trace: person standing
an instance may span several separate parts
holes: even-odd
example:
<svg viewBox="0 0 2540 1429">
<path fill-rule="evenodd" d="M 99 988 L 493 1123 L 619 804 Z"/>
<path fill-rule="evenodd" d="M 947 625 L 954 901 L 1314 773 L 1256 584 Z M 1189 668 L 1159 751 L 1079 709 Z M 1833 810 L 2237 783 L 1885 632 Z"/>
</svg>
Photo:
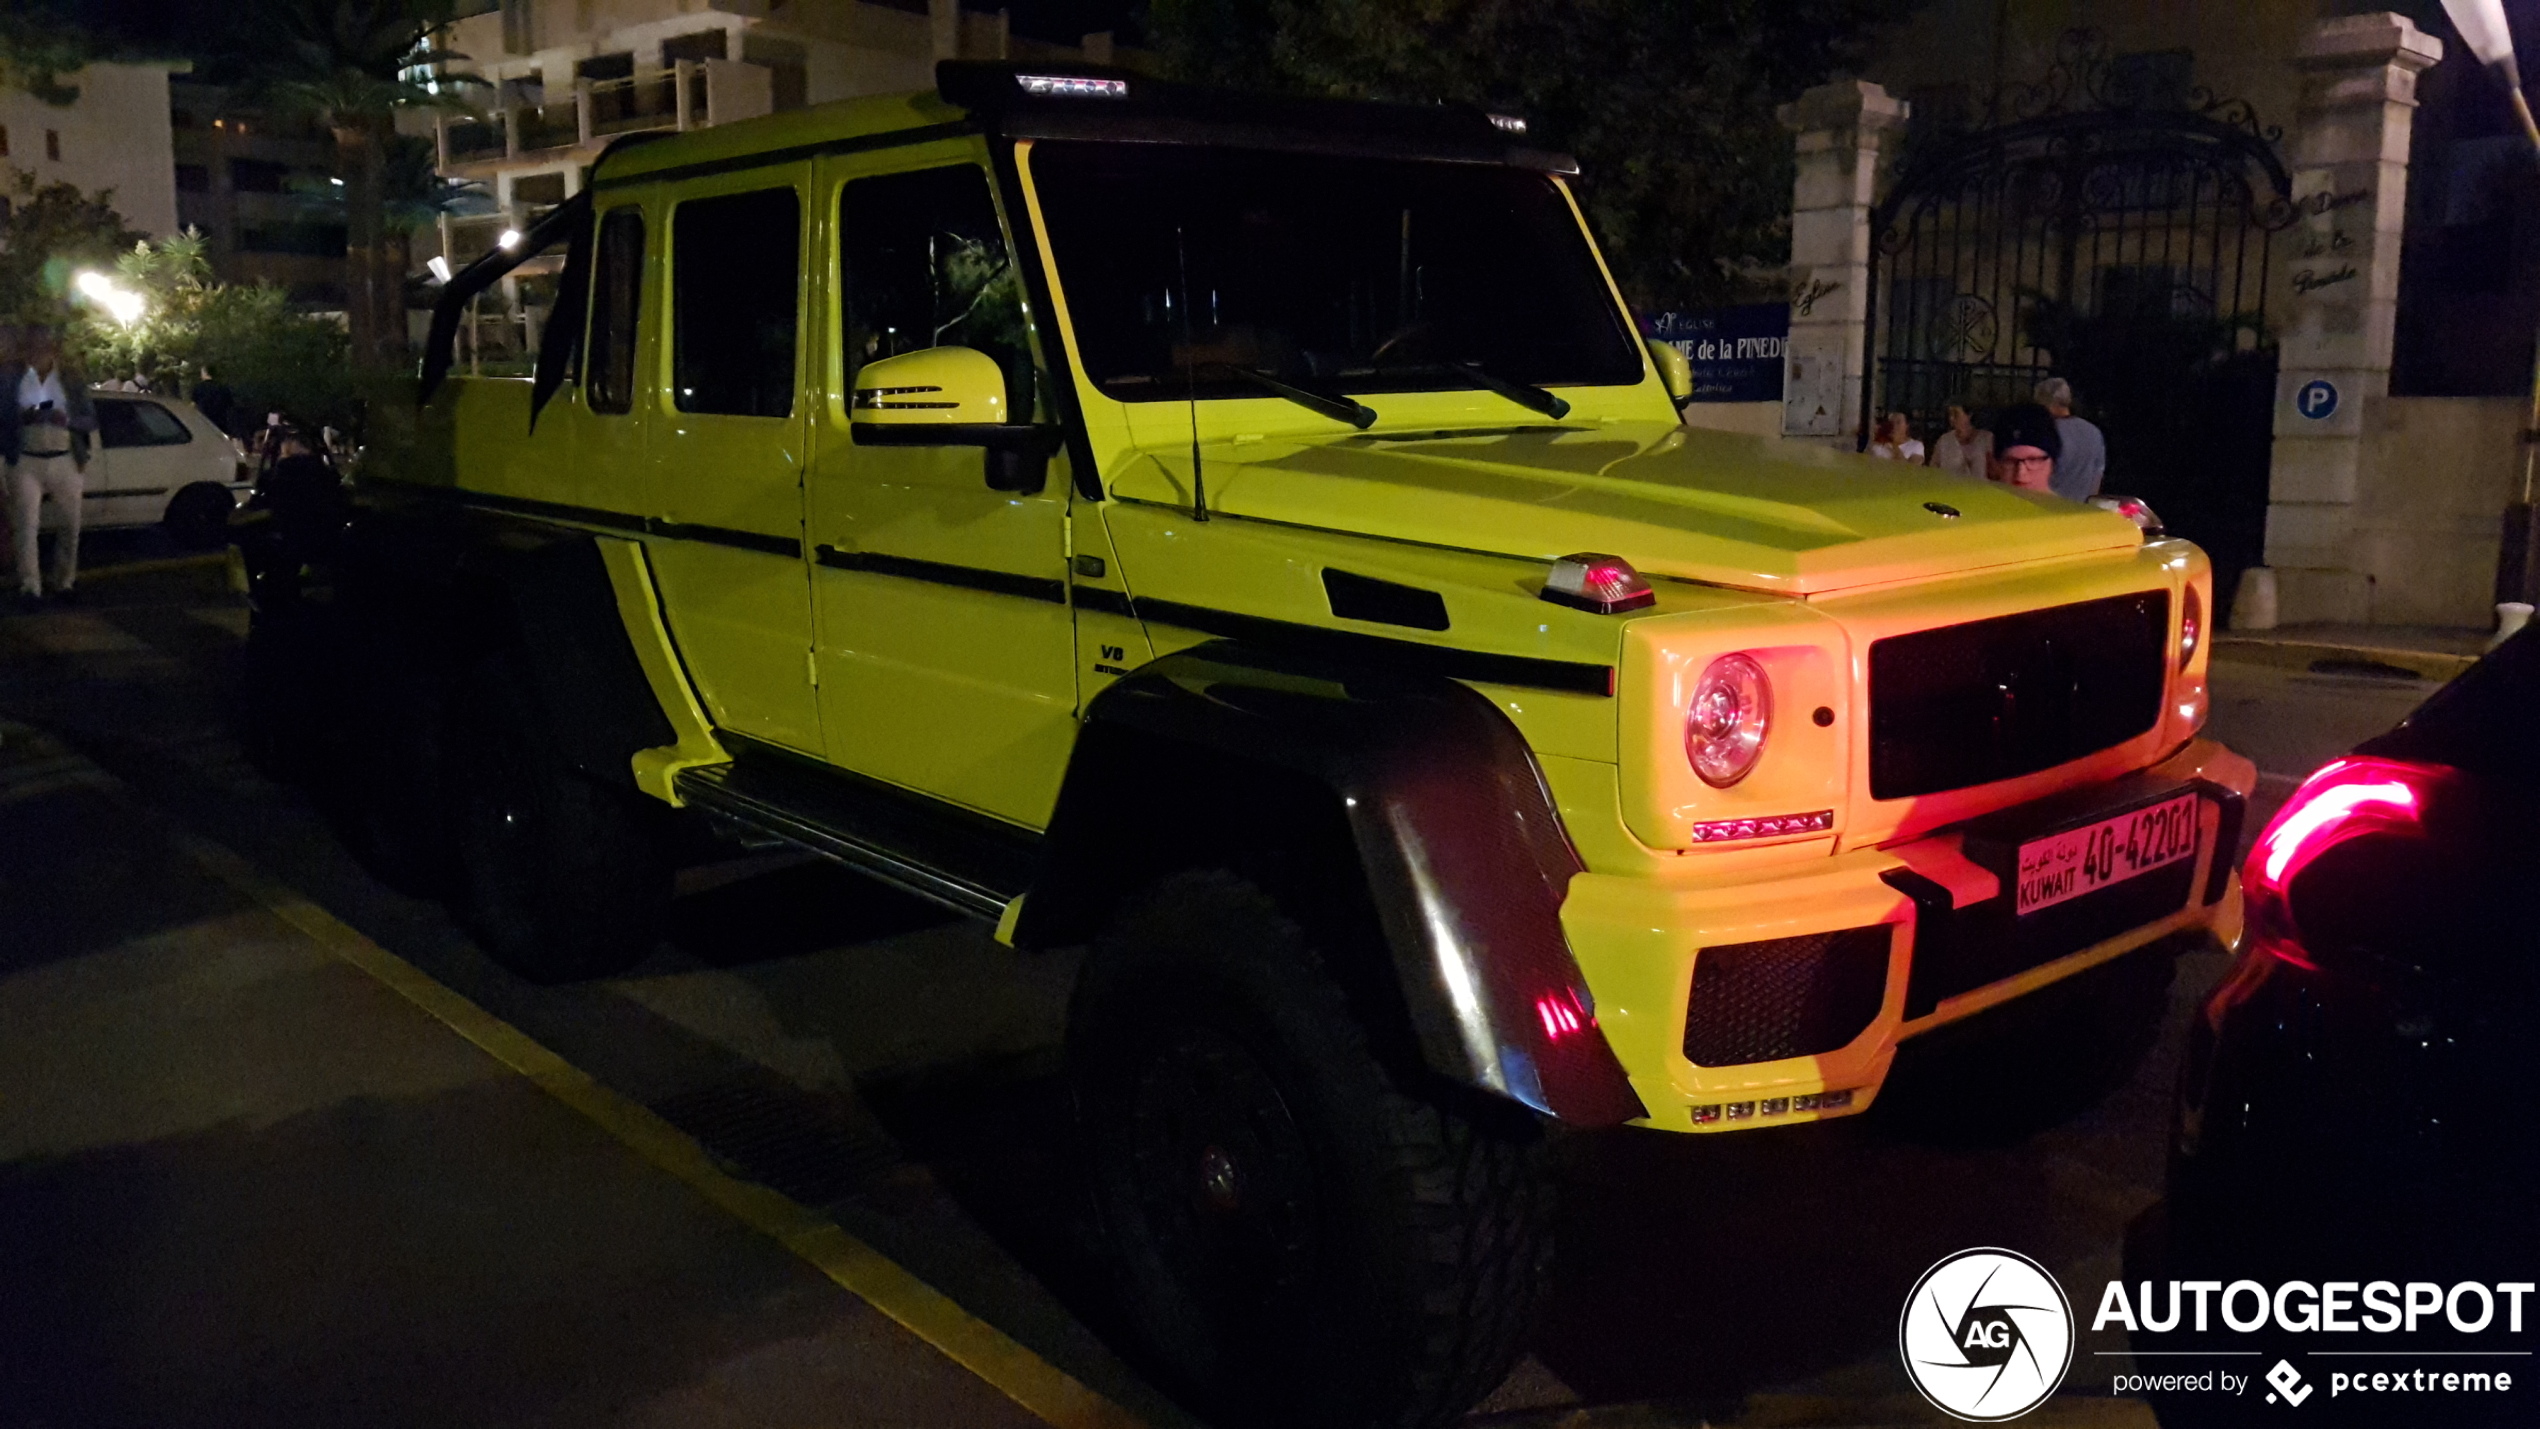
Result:
<svg viewBox="0 0 2540 1429">
<path fill-rule="evenodd" d="M 1924 445 L 1912 436 L 1910 422 L 1904 412 L 1889 412 L 1877 425 L 1869 454 L 1879 458 L 1919 463 L 1925 459 Z"/>
<path fill-rule="evenodd" d="M 2059 425 L 2045 406 L 2023 403 L 2004 412 L 1995 439 L 1994 479 L 2023 490 L 2052 494 L 2055 488 L 2061 450 Z"/>
<path fill-rule="evenodd" d="M 86 385 L 61 364 L 56 334 L 47 327 L 26 328 L 22 336 L 23 362 L 0 371 L 0 385 L 15 392 L 0 426 L 0 459 L 4 459 L 21 610 L 37 608 L 46 594 L 71 599 L 75 591 L 89 436 L 97 427 Z M 39 529 L 42 501 L 52 500 L 59 522 L 49 580 L 39 568 Z"/>
<path fill-rule="evenodd" d="M 1975 426 L 1972 409 L 1963 397 L 1947 406 L 1948 428 L 1936 437 L 1931 445 L 1930 465 L 1941 471 L 1974 479 L 1989 479 L 1993 445 L 1992 432 Z"/>
<path fill-rule="evenodd" d="M 2033 396 L 2053 417 L 2061 442 L 2061 454 L 2056 463 L 2055 492 L 2075 501 L 2085 501 L 2099 492 L 2105 474 L 2106 450 L 2104 435 L 2096 425 L 2072 413 L 2073 392 L 2068 382 L 2061 378 L 2048 378 L 2037 384 Z"/>
</svg>

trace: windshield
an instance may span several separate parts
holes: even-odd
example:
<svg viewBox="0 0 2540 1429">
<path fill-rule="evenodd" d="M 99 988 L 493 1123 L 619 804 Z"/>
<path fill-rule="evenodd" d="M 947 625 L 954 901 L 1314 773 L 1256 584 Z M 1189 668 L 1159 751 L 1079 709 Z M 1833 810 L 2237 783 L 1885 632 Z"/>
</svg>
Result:
<svg viewBox="0 0 2540 1429">
<path fill-rule="evenodd" d="M 1041 142 L 1030 161 L 1077 338 L 1091 380 L 1110 397 L 1127 401 L 1261 395 L 1242 369 L 1325 390 L 1361 393 L 1472 387 L 1467 363 L 1497 378 L 1540 386 L 1629 385 L 1643 378 L 1642 357 L 1565 197 L 1546 174 L 1487 165 L 1353 158 L 1178 146 Z"/>
</svg>

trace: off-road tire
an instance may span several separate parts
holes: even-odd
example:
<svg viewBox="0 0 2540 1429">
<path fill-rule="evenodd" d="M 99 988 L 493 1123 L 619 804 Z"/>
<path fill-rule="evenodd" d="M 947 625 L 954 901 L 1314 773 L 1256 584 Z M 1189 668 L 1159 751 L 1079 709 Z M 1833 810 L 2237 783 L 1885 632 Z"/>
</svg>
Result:
<svg viewBox="0 0 2540 1429">
<path fill-rule="evenodd" d="M 487 660 L 460 683 L 449 729 L 457 776 L 455 909 L 489 955 L 525 978 L 542 982 L 568 981 L 620 972 L 645 956 L 656 943 L 671 887 L 667 810 L 628 787 L 613 786 L 573 768 L 557 745 L 547 717 L 511 657 Z"/>
<path fill-rule="evenodd" d="M 1106 927 L 1087 960 L 1070 1010 L 1069 1049 L 1093 1190 L 1129 1331 L 1152 1374 L 1215 1423 L 1412 1429 L 1448 1421 L 1495 1388 L 1521 1350 L 1550 1277 L 1552 1181 L 1542 1130 L 1525 1109 L 1427 1080 L 1375 1053 L 1365 1017 L 1324 962 L 1349 935 L 1317 931 L 1253 881 L 1218 869 L 1176 874 L 1130 902 Z"/>
</svg>

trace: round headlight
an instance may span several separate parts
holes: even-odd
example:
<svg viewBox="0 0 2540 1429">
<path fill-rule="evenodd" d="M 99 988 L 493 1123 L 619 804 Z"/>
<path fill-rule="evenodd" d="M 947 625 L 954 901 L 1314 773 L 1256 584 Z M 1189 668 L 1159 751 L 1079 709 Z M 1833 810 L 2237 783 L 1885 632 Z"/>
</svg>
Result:
<svg viewBox="0 0 2540 1429">
<path fill-rule="evenodd" d="M 1712 787 L 1727 788 L 1744 778 L 1754 767 L 1767 735 L 1770 717 L 1770 685 L 1762 667 L 1749 656 L 1734 653 L 1715 660 L 1700 677 L 1687 714 L 1686 750 L 1694 772 Z"/>
</svg>

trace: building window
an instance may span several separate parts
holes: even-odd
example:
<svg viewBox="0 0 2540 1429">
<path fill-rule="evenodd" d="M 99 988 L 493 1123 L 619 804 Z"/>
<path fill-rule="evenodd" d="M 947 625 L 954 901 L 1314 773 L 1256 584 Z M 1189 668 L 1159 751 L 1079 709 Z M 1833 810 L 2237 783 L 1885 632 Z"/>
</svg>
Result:
<svg viewBox="0 0 2540 1429">
<path fill-rule="evenodd" d="M 673 244 L 675 401 L 682 411 L 773 417 L 790 415 L 794 386 L 799 270 L 800 201 L 795 189 L 787 187 L 684 202 L 674 212 Z"/>
<path fill-rule="evenodd" d="M 178 163 L 175 167 L 175 185 L 178 191 L 194 193 L 208 192 L 211 186 L 208 166 L 200 164 Z"/>
<path fill-rule="evenodd" d="M 46 159 L 58 162 L 62 156 L 58 130 L 46 129 L 45 136 Z"/>
<path fill-rule="evenodd" d="M 343 225 L 301 223 L 246 228 L 240 231 L 239 250 L 251 253 L 284 254 L 340 259 L 346 252 L 347 232 Z"/>
<path fill-rule="evenodd" d="M 283 163 L 245 159 L 231 159 L 230 164 L 231 187 L 237 192 L 274 194 L 285 193 L 289 167 Z"/>
</svg>

